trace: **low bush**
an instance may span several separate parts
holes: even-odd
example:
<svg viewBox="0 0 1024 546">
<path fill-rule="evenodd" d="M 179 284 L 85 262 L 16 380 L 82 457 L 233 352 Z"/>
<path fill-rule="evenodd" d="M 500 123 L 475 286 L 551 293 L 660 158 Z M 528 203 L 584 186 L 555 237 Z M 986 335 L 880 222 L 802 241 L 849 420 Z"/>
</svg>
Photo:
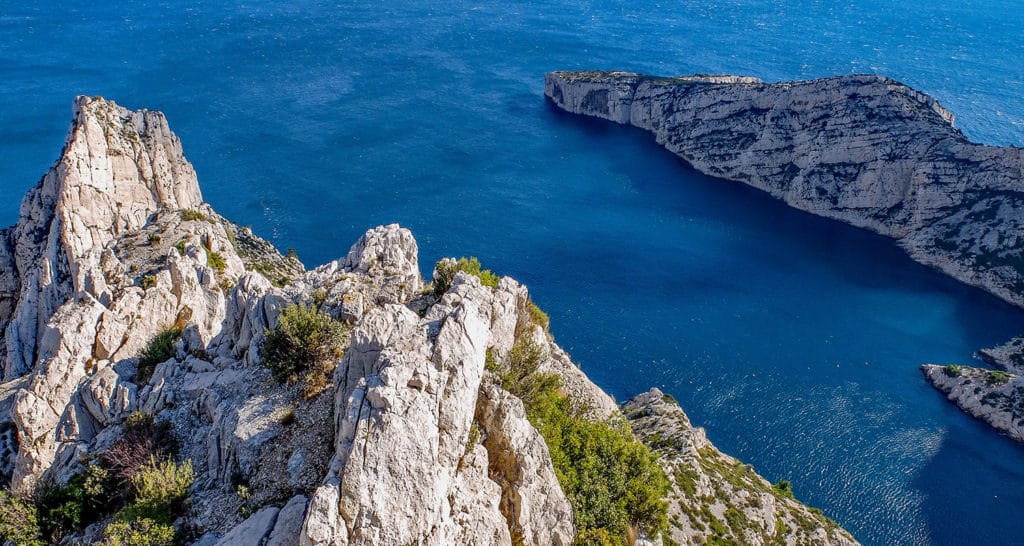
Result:
<svg viewBox="0 0 1024 546">
<path fill-rule="evenodd" d="M 483 269 L 478 259 L 474 257 L 461 257 L 457 261 L 449 258 L 443 259 L 435 264 L 434 273 L 432 281 L 432 292 L 435 298 L 440 298 L 450 287 L 457 273 L 461 271 L 479 278 L 482 285 L 492 288 L 496 287 L 500 278 L 490 270 Z"/>
<path fill-rule="evenodd" d="M 151 245 L 155 245 L 159 244 L 162 240 L 162 239 L 161 235 L 153 233 L 149 235 L 148 240 Z"/>
<path fill-rule="evenodd" d="M 550 320 L 547 314 L 542 310 L 532 301 L 528 301 L 527 308 L 531 323 L 541 326 L 545 331 L 549 331 Z"/>
<path fill-rule="evenodd" d="M 794 495 L 791 482 L 787 480 L 782 480 L 772 486 L 774 490 L 779 496 L 792 499 L 795 498 Z"/>
<path fill-rule="evenodd" d="M 8 540 L 19 546 L 41 546 L 45 545 L 36 509 L 33 505 L 19 497 L 7 491 L 0 491 L 0 539 Z"/>
<path fill-rule="evenodd" d="M 132 478 L 134 496 L 133 500 L 121 513 L 137 518 L 147 518 L 159 521 L 172 522 L 181 509 L 195 478 L 190 460 L 180 465 L 170 460 L 158 461 L 154 458 Z"/>
<path fill-rule="evenodd" d="M 207 265 L 209 266 L 219 273 L 224 271 L 226 267 L 226 262 L 222 256 L 218 253 L 209 249 L 207 252 Z"/>
<path fill-rule="evenodd" d="M 175 355 L 173 344 L 181 336 L 182 330 L 175 326 L 162 329 L 147 344 L 139 356 L 135 378 L 135 382 L 141 385 L 149 382 L 157 365 L 169 359 Z"/>
<path fill-rule="evenodd" d="M 111 523 L 105 528 L 103 546 L 175 546 L 175 530 L 172 524 L 159 523 L 151 519 L 138 519 L 127 521 L 118 520 Z"/>
<path fill-rule="evenodd" d="M 157 280 L 155 275 L 150 274 L 144 275 L 140 282 L 140 286 L 145 290 L 147 290 L 156 286 L 156 282 Z"/>
<path fill-rule="evenodd" d="M 50 483 L 40 486 L 36 503 L 42 535 L 55 543 L 71 532 L 80 530 L 110 514 L 114 489 L 107 469 L 95 464 L 90 464 L 84 470 L 73 476 L 63 485 Z"/>
<path fill-rule="evenodd" d="M 181 209 L 181 216 L 184 221 L 206 221 L 207 219 L 206 215 L 199 211 L 194 210 L 190 209 Z"/>
<path fill-rule="evenodd" d="M 963 366 L 959 365 L 947 365 L 942 368 L 944 374 L 950 377 L 960 377 L 962 374 Z"/>
<path fill-rule="evenodd" d="M 154 458 L 132 478 L 132 501 L 118 512 L 114 521 L 104 529 L 104 544 L 130 546 L 172 546 L 175 542 L 175 532 L 173 523 L 183 512 L 189 489 L 194 481 L 194 474 L 190 460 L 180 465 L 170 460 L 159 462 Z"/>
<path fill-rule="evenodd" d="M 988 386 L 998 386 L 1007 383 L 1011 377 L 1009 373 L 999 370 L 990 370 L 986 372 L 985 381 Z"/>
<path fill-rule="evenodd" d="M 651 536 L 667 528 L 667 503 L 664 499 L 669 489 L 669 481 L 657 461 L 657 455 L 635 438 L 623 420 L 591 421 L 561 392 L 559 376 L 538 371 L 543 352 L 524 336 L 515 344 L 506 363 L 499 363 L 490 354 L 486 366 L 495 373 L 501 386 L 523 400 L 529 419 L 545 439 L 557 477 L 573 507 L 578 532 L 574 544 L 590 546 L 624 546 L 641 529 Z"/>
<path fill-rule="evenodd" d="M 178 452 L 178 442 L 173 433 L 171 424 L 166 421 L 157 421 L 151 416 L 135 411 L 127 417 L 124 423 L 124 433 L 100 454 L 100 461 L 105 468 L 109 469 L 112 480 L 116 483 L 118 491 L 123 494 L 130 489 L 131 480 L 153 460 L 160 461 L 170 460 Z"/>
<path fill-rule="evenodd" d="M 337 361 L 342 356 L 347 335 L 344 325 L 330 316 L 304 304 L 295 304 L 285 307 L 280 313 L 278 327 L 267 331 L 261 349 L 261 358 L 264 365 L 269 367 L 277 380 L 292 382 L 302 379 L 305 395 L 309 397 L 316 395 L 326 387 L 329 375 Z"/>
</svg>

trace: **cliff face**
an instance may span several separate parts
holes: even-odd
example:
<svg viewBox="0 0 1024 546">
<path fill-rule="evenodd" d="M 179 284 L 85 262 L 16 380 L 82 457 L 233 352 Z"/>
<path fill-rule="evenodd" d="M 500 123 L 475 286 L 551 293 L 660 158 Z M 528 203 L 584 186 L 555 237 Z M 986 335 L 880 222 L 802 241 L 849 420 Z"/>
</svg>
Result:
<svg viewBox="0 0 1024 546">
<path fill-rule="evenodd" d="M 0 236 L 0 321 L 4 322 L 4 382 L 0 386 L 0 482 L 18 493 L 69 480 L 132 433 L 139 414 L 165 424 L 180 442 L 179 460 L 191 463 L 196 480 L 188 492 L 188 512 L 176 524 L 198 544 L 340 545 L 349 544 L 572 544 L 575 534 L 573 505 L 561 489 L 546 441 L 529 421 L 523 401 L 501 388 L 487 360 L 508 358 L 517 342 L 527 338 L 538 351 L 538 371 L 558 376 L 564 392 L 594 420 L 622 418 L 620 408 L 573 364 L 532 316 L 528 289 L 507 277 L 488 287 L 476 276 L 459 272 L 442 295 L 424 291 L 413 234 L 395 224 L 369 230 L 340 259 L 307 271 L 297 259 L 282 256 L 269 244 L 217 214 L 202 199 L 193 172 L 161 114 L 129 111 L 103 99 L 78 98 L 72 127 L 60 160 L 25 199 L 18 224 Z M 299 385 L 274 381 L 260 354 L 267 332 L 279 325 L 283 308 L 295 303 L 311 305 L 350 327 L 346 349 L 334 357 L 330 379 L 320 393 L 304 393 Z M 771 534 L 784 542 L 843 543 L 849 537 L 819 518 L 808 529 L 774 526 Z M 181 334 L 149 376 L 138 357 L 150 340 L 173 326 Z M 107 518 L 66 539 L 81 543 L 101 543 Z M 707 540 L 715 531 L 692 522 L 680 539 L 688 543 Z M 701 499 L 688 497 L 672 504 L 676 520 L 701 507 Z M 670 416 L 689 434 L 696 434 L 677 407 Z M 720 477 L 709 473 L 702 483 L 714 487 Z M 728 487 L 726 496 L 746 494 Z"/>
<path fill-rule="evenodd" d="M 545 92 L 554 104 L 567 111 L 638 127 L 653 132 L 658 142 L 705 174 L 740 182 L 759 188 L 799 209 L 833 218 L 895 238 L 915 260 L 935 267 L 968 284 L 978 286 L 1014 304 L 1024 305 L 1024 194 L 1022 190 L 1022 149 L 985 146 L 971 143 L 953 126 L 954 117 L 932 98 L 888 78 L 866 75 L 847 76 L 802 82 L 767 84 L 754 79 L 729 76 L 651 77 L 625 72 L 553 72 L 546 76 Z"/>
</svg>

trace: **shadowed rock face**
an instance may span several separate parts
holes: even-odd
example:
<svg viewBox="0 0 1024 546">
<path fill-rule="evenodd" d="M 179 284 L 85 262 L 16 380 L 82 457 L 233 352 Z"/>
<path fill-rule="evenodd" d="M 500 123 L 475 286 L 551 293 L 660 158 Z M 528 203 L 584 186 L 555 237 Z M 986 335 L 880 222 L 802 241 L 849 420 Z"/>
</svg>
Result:
<svg viewBox="0 0 1024 546">
<path fill-rule="evenodd" d="M 934 99 L 886 77 L 858 75 L 799 82 L 770 84 L 751 78 L 727 76 L 650 77 L 628 72 L 553 72 L 546 75 L 545 93 L 552 102 L 568 112 L 601 118 L 651 131 L 661 144 L 703 173 L 757 187 L 799 209 L 833 218 L 895 238 L 912 258 L 1018 305 L 1024 305 L 1024 192 L 1021 148 L 984 146 L 967 141 L 954 126 L 954 117 Z"/>
<path fill-rule="evenodd" d="M 461 272 L 439 298 L 423 287 L 415 238 L 397 223 L 368 230 L 341 258 L 311 270 L 215 212 L 201 197 L 194 173 L 161 113 L 131 112 L 107 100 L 81 97 L 75 102 L 75 117 L 60 160 L 25 198 L 18 224 L 0 233 L 0 356 L 5 380 L 0 383 L 0 485 L 27 493 L 44 480 L 66 481 L 123 435 L 127 417 L 137 411 L 168 424 L 181 444 L 179 458 L 190 460 L 196 476 L 185 521 L 201 536 L 197 545 L 237 545 L 572 544 L 575 530 L 572 504 L 560 487 L 547 445 L 527 417 L 522 400 L 502 389 L 485 364 L 488 355 L 507 359 L 516 341 L 527 335 L 540 352 L 538 371 L 559 374 L 564 392 L 593 419 L 622 418 L 615 401 L 590 381 L 531 316 L 527 288 L 507 276 L 491 288 Z M 349 326 L 348 345 L 324 391 L 306 398 L 298 385 L 274 381 L 259 355 L 266 332 L 278 325 L 281 309 L 294 302 L 312 306 Z M 137 377 L 138 354 L 154 335 L 172 325 L 183 330 L 170 355 L 147 377 Z M 100 544 L 103 525 L 92 525 L 70 541 Z M 818 520 L 814 536 L 831 536 Z"/>
</svg>

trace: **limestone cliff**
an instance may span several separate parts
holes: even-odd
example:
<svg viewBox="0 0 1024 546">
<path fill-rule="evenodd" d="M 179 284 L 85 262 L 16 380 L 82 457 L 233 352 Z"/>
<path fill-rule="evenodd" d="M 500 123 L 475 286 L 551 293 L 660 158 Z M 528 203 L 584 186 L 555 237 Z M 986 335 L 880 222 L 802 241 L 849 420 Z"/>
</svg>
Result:
<svg viewBox="0 0 1024 546">
<path fill-rule="evenodd" d="M 651 77 L 627 72 L 553 72 L 546 76 L 545 92 L 552 102 L 566 111 L 635 126 L 652 132 L 659 143 L 705 174 L 751 185 L 799 209 L 852 224 L 894 238 L 914 260 L 936 268 L 965 283 L 979 287 L 1021 307 L 1024 302 L 1024 148 L 987 146 L 969 142 L 954 126 L 954 116 L 931 97 L 883 76 L 857 75 L 798 82 L 765 83 L 755 78 L 728 76 Z M 966 411 L 1022 441 L 1020 407 L 1024 407 L 1024 390 L 1018 390 L 1017 374 L 1009 358 L 1024 361 L 1024 344 L 1004 345 L 1001 358 L 988 360 L 1013 372 L 1013 381 L 996 383 L 977 380 L 989 372 L 969 369 L 953 377 L 938 367 L 924 367 L 925 377 Z"/>
<path fill-rule="evenodd" d="M 458 272 L 445 291 L 424 289 L 416 241 L 409 231 L 395 224 L 370 229 L 339 259 L 311 270 L 248 231 L 224 219 L 202 201 L 195 175 L 161 113 L 128 111 L 107 100 L 82 97 L 75 102 L 75 116 L 62 156 L 24 201 L 18 223 L 0 235 L 0 320 L 4 325 L 3 382 L 0 389 L 0 481 L 17 493 L 68 482 L 135 432 L 140 416 L 151 416 L 179 440 L 178 458 L 195 470 L 185 514 L 174 523 L 182 537 L 201 545 L 573 544 L 576 532 L 573 505 L 562 489 L 545 439 L 531 423 L 523 402 L 500 386 L 487 360 L 508 358 L 522 339 L 538 348 L 539 372 L 557 375 L 563 393 L 586 409 L 586 420 L 622 419 L 618 405 L 577 368 L 532 315 L 528 289 L 507 277 L 485 285 L 476 275 Z M 312 307 L 349 327 L 345 349 L 331 357 L 333 373 L 323 388 L 309 393 L 296 384 L 274 380 L 260 353 L 267 335 L 297 302 Z M 750 511 L 766 509 L 749 503 L 737 509 L 758 529 L 765 524 L 783 543 L 843 543 L 847 536 L 824 518 L 807 518 L 810 527 L 781 526 Z M 145 371 L 141 357 L 150 340 L 175 331 L 170 352 Z M 64 539 L 67 543 L 102 544 L 109 516 Z M 717 513 L 718 507 L 690 497 L 673 501 L 674 510 Z M 716 535 L 693 520 L 679 541 L 696 544 Z M 689 434 L 693 431 L 679 410 L 672 418 Z M 708 473 L 705 486 L 714 487 L 721 477 Z M 746 496 L 733 487 L 725 495 Z"/>
<path fill-rule="evenodd" d="M 798 82 L 765 83 L 753 78 L 726 76 L 650 77 L 628 72 L 552 72 L 546 76 L 545 92 L 554 104 L 570 112 L 635 126 L 653 132 L 659 143 L 705 174 L 754 186 L 799 209 L 852 224 L 896 239 L 912 258 L 1018 305 L 1024 304 L 1024 189 L 1021 185 L 1024 149 L 986 146 L 969 142 L 954 126 L 954 117 L 934 99 L 885 76 L 857 75 Z"/>
</svg>

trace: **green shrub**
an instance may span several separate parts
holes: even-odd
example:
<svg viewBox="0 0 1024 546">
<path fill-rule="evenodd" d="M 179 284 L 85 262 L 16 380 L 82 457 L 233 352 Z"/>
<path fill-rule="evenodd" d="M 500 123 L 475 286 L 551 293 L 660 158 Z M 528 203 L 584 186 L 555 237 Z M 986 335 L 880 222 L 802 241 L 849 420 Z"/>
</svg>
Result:
<svg viewBox="0 0 1024 546">
<path fill-rule="evenodd" d="M 44 543 L 36 509 L 33 505 L 7 491 L 0 491 L 0 539 L 9 540 L 19 546 L 43 546 Z"/>
<path fill-rule="evenodd" d="M 157 333 L 149 342 L 140 354 L 135 377 L 135 382 L 139 384 L 148 383 L 157 365 L 169 359 L 175 355 L 173 344 L 181 336 L 182 330 L 177 327 L 173 326 L 164 329 Z"/>
<path fill-rule="evenodd" d="M 550 320 L 547 314 L 542 310 L 532 301 L 528 301 L 527 309 L 530 317 L 531 323 L 541 326 L 545 331 L 549 331 Z"/>
<path fill-rule="evenodd" d="M 625 546 L 626 542 L 623 537 L 613 535 L 606 529 L 600 528 L 598 529 L 579 529 L 573 541 L 573 546 Z"/>
<path fill-rule="evenodd" d="M 159 522 L 172 522 L 181 510 L 183 501 L 187 498 L 188 491 L 194 481 L 193 469 L 190 460 L 180 465 L 170 460 L 158 461 L 154 458 L 131 479 L 135 498 L 122 512 L 137 519 L 149 518 Z"/>
<path fill-rule="evenodd" d="M 957 365 L 947 365 L 942 368 L 944 374 L 950 377 L 960 377 L 962 374 L 963 366 Z"/>
<path fill-rule="evenodd" d="M 186 251 L 186 244 L 187 244 L 185 240 L 180 240 L 179 242 L 175 244 L 175 247 L 178 251 L 180 255 L 184 256 Z"/>
<path fill-rule="evenodd" d="M 156 276 L 151 274 L 147 274 L 149 275 L 144 275 L 140 282 L 140 286 L 145 290 L 147 290 L 156 286 Z"/>
<path fill-rule="evenodd" d="M 456 261 L 449 258 L 443 259 L 435 264 L 434 275 L 432 281 L 432 290 L 434 297 L 439 298 L 449 289 L 457 273 L 461 271 L 479 278 L 482 285 L 492 288 L 496 287 L 500 278 L 491 271 L 482 269 L 481 265 L 478 259 L 474 257 L 461 257 Z"/>
<path fill-rule="evenodd" d="M 267 331 L 261 349 L 262 363 L 270 368 L 276 380 L 292 382 L 302 378 L 306 397 L 316 395 L 326 386 L 328 376 L 338 359 L 342 356 L 347 334 L 344 325 L 330 316 L 304 304 L 295 304 L 285 307 L 280 313 L 278 327 Z"/>
<path fill-rule="evenodd" d="M 1009 373 L 999 370 L 990 370 L 986 372 L 985 381 L 988 386 L 995 386 L 1005 384 L 1012 377 Z"/>
<path fill-rule="evenodd" d="M 207 252 L 207 265 L 214 269 L 215 271 L 219 272 L 223 272 L 226 267 L 226 262 L 222 256 L 218 253 L 209 249 Z"/>
<path fill-rule="evenodd" d="M 104 529 L 104 544 L 130 546 L 172 546 L 175 542 L 174 520 L 183 512 L 184 502 L 188 495 L 188 491 L 194 481 L 194 474 L 190 460 L 180 465 L 168 460 L 160 462 L 153 459 L 131 479 L 133 498 L 132 502 L 119 511 L 114 521 Z"/>
<path fill-rule="evenodd" d="M 120 520 L 115 521 L 105 527 L 103 546 L 175 546 L 175 531 L 173 525 L 160 523 L 150 519 L 141 519 L 139 520 L 124 521 Z"/>
<path fill-rule="evenodd" d="M 573 507 L 578 535 L 574 544 L 584 545 L 624 545 L 636 530 L 641 529 L 651 536 L 667 528 L 667 503 L 664 499 L 669 489 L 669 481 L 657 461 L 657 455 L 633 436 L 626 423 L 621 419 L 595 422 L 587 419 L 560 390 L 560 381 L 557 375 L 538 372 L 541 352 L 529 338 L 521 338 L 514 346 L 506 364 L 499 364 L 491 355 L 486 365 L 495 372 L 502 387 L 524 400 L 529 419 L 545 439 L 557 477 Z"/>
<path fill-rule="evenodd" d="M 238 252 L 240 248 L 238 244 L 237 238 L 233 228 L 230 226 L 225 226 L 225 232 L 227 237 L 232 245 L 233 249 Z"/>
<path fill-rule="evenodd" d="M 206 215 L 199 211 L 188 209 L 183 209 L 180 211 L 183 220 L 188 221 L 206 221 L 207 219 Z"/>
<path fill-rule="evenodd" d="M 529 412 L 531 408 L 539 408 L 549 397 L 558 396 L 560 385 L 560 379 L 557 374 L 537 372 L 544 352 L 528 337 L 524 337 L 515 343 L 509 355 L 508 362 L 505 366 L 492 365 L 493 370 L 498 376 L 499 383 L 507 390 L 521 399 Z"/>
<path fill-rule="evenodd" d="M 795 498 L 794 495 L 791 482 L 787 480 L 782 480 L 777 483 L 773 485 L 773 489 L 779 496 L 792 499 Z"/>
<path fill-rule="evenodd" d="M 155 245 L 159 244 L 162 240 L 162 239 L 161 235 L 153 233 L 154 234 L 150 234 L 148 240 L 151 245 Z"/>
<path fill-rule="evenodd" d="M 50 483 L 42 486 L 38 494 L 37 506 L 42 534 L 53 541 L 58 541 L 62 537 L 81 529 L 101 519 L 110 513 L 114 493 L 108 470 L 98 465 L 90 464 L 86 469 L 71 477 L 65 485 Z"/>
</svg>

